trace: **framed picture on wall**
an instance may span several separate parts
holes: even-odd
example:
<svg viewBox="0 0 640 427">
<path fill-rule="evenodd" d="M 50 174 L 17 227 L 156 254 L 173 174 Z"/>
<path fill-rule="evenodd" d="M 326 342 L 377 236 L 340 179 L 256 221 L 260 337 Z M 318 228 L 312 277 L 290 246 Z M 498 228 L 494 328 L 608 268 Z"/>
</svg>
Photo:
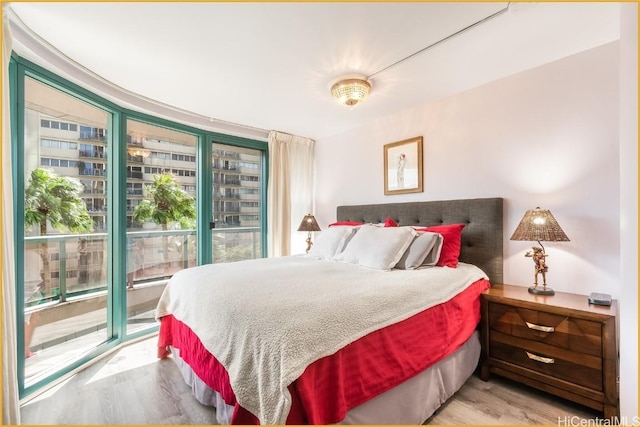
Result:
<svg viewBox="0 0 640 427">
<path fill-rule="evenodd" d="M 384 145 L 384 194 L 387 195 L 411 193 L 423 192 L 423 152 L 422 150 L 423 140 L 422 136 L 412 138 Z"/>
</svg>

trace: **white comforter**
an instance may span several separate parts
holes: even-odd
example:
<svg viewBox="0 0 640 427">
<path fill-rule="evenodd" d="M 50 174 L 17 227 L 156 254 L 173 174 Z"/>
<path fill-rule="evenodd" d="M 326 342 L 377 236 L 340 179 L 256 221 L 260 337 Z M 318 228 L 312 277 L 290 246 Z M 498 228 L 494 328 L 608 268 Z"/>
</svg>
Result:
<svg viewBox="0 0 640 427">
<path fill-rule="evenodd" d="M 240 405 L 258 417 L 262 424 L 285 424 L 291 403 L 287 387 L 300 376 L 307 366 L 373 331 L 401 321 L 425 309 L 448 300 L 477 280 L 487 276 L 475 266 L 461 263 L 457 268 L 435 267 L 417 270 L 380 271 L 362 268 L 351 264 L 315 259 L 305 256 L 291 256 L 201 266 L 180 271 L 173 276 L 160 299 L 156 313 L 157 318 L 170 314 L 190 327 L 205 346 L 227 370 L 233 390 Z"/>
</svg>

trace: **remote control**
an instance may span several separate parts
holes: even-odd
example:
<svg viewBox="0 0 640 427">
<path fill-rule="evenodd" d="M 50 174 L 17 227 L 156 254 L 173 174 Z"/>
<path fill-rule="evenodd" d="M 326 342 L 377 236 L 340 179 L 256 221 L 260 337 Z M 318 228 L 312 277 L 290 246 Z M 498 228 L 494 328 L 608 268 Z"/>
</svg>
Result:
<svg viewBox="0 0 640 427">
<path fill-rule="evenodd" d="M 612 302 L 612 300 L 611 295 L 602 293 L 594 293 L 596 292 L 589 294 L 589 304 L 601 305 L 610 306 Z"/>
</svg>

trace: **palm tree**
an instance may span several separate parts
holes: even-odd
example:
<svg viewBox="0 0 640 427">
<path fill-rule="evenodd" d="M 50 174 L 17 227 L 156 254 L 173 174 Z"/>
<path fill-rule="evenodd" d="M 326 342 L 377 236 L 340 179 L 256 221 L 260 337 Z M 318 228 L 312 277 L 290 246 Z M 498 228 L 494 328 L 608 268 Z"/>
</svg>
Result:
<svg viewBox="0 0 640 427">
<path fill-rule="evenodd" d="M 140 202 L 134 209 L 133 214 L 133 219 L 137 222 L 142 223 L 150 219 L 154 222 L 161 225 L 162 230 L 167 230 L 167 224 L 171 222 L 175 222 L 179 223 L 181 228 L 193 228 L 195 224 L 196 212 L 195 199 L 182 190 L 176 178 L 171 173 L 164 173 L 154 176 L 154 182 L 145 186 L 144 191 L 145 199 Z M 167 270 L 168 250 L 168 237 L 164 234 L 162 237 L 163 254 L 165 274 Z"/>
<path fill-rule="evenodd" d="M 38 224 L 41 237 L 47 235 L 47 223 L 57 231 L 78 233 L 93 231 L 93 222 L 88 213 L 85 202 L 79 197 L 84 188 L 82 184 L 74 178 L 57 176 L 53 171 L 37 168 L 32 171 L 25 190 L 25 228 L 28 229 Z M 51 277 L 49 261 L 48 244 L 44 241 L 40 246 L 40 255 L 43 261 L 44 284 L 46 290 L 50 290 L 50 281 Z"/>
</svg>

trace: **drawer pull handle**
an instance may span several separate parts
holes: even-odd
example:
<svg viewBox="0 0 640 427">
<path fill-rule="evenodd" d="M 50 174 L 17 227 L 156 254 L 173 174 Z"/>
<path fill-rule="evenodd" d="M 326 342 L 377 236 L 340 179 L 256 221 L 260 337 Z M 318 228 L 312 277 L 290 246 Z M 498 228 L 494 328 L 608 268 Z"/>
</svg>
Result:
<svg viewBox="0 0 640 427">
<path fill-rule="evenodd" d="M 554 327 L 537 325 L 529 322 L 525 322 L 527 326 L 531 329 L 544 332 L 550 333 L 554 332 Z"/>
<path fill-rule="evenodd" d="M 555 362 L 553 358 L 550 358 L 539 356 L 529 352 L 526 352 L 527 356 L 532 360 L 547 364 L 552 364 Z"/>
</svg>

